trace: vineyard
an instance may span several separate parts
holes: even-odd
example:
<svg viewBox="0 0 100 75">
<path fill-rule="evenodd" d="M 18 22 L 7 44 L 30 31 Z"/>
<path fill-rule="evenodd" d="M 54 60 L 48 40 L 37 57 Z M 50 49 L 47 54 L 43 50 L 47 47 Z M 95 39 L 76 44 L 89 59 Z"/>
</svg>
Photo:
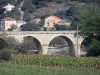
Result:
<svg viewBox="0 0 100 75">
<path fill-rule="evenodd" d="M 63 57 L 59 56 L 61 57 L 57 56 L 49 56 L 45 55 L 47 56 L 37 55 L 20 55 L 16 56 L 12 56 L 14 57 L 9 61 L 5 61 L 1 60 L 0 63 L 0 75 L 37 75 L 35 74 L 40 75 L 81 75 L 79 74 L 84 75 L 100 75 L 100 58 L 90 57 L 85 57 L 79 58 L 73 57 L 69 57 L 61 56 Z"/>
</svg>

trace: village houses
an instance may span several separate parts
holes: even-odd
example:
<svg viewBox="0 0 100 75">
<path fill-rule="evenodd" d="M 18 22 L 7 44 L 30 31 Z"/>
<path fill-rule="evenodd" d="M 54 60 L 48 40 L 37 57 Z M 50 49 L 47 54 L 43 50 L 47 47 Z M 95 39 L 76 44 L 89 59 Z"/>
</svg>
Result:
<svg viewBox="0 0 100 75">
<path fill-rule="evenodd" d="M 7 17 L 0 20 L 0 30 L 3 31 L 9 31 L 7 30 L 13 26 L 15 26 L 19 29 L 21 25 L 26 24 L 26 22 L 22 21 L 16 21 L 16 19 L 9 17 Z"/>
<path fill-rule="evenodd" d="M 46 29 L 50 29 L 55 28 L 53 27 L 57 24 L 58 25 L 63 25 L 70 26 L 71 22 L 72 21 L 65 20 L 60 18 L 56 16 L 50 16 L 46 18 L 45 19 L 45 23 L 44 27 L 48 28 Z"/>
<path fill-rule="evenodd" d="M 11 28 L 12 25 L 16 25 L 16 20 L 15 19 L 10 17 L 7 17 L 0 20 L 0 30 L 2 31 L 6 31 L 10 28 Z"/>
</svg>

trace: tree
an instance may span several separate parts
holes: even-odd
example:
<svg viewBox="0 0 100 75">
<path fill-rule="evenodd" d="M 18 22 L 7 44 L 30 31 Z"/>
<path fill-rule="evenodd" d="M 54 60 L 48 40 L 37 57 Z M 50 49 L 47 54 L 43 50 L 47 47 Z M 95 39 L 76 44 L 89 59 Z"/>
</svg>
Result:
<svg viewBox="0 0 100 75">
<path fill-rule="evenodd" d="M 0 19 L 3 18 L 4 18 L 4 14 L 5 8 L 0 7 Z"/>
<path fill-rule="evenodd" d="M 36 31 L 40 30 L 40 26 L 39 28 L 38 24 L 27 22 L 29 23 L 25 24 L 20 27 L 22 31 Z"/>
<path fill-rule="evenodd" d="M 93 39 L 91 44 L 89 48 L 89 50 L 87 54 L 87 56 L 100 56 L 100 40 Z"/>
<path fill-rule="evenodd" d="M 34 9 L 32 2 L 32 0 L 25 0 L 23 5 L 22 8 L 23 11 L 33 12 L 33 7 Z"/>
<path fill-rule="evenodd" d="M 11 28 L 8 28 L 8 31 L 13 31 L 18 29 L 17 25 L 11 25 Z"/>
<path fill-rule="evenodd" d="M 46 6 L 44 7 L 42 7 L 36 10 L 33 14 L 34 16 L 39 17 L 53 15 L 55 15 L 57 12 L 69 10 L 68 9 L 71 7 L 66 5 L 68 4 L 64 3 L 60 3 L 60 4 L 52 2 L 48 2 L 50 3 L 45 3 Z"/>
<path fill-rule="evenodd" d="M 72 17 L 74 17 L 72 24 L 73 27 L 74 25 L 74 28 L 78 28 L 76 27 L 79 26 L 79 28 L 81 31 L 84 37 L 85 36 L 92 36 L 90 35 L 96 36 L 100 36 L 100 25 L 99 20 L 100 22 L 100 16 L 99 18 L 100 14 L 99 15 L 100 11 L 100 6 L 96 4 L 91 4 L 87 5 L 84 5 L 79 8 L 77 6 L 76 14 Z"/>
<path fill-rule="evenodd" d="M 100 51 L 99 46 L 99 44 L 98 46 L 100 39 L 100 13 L 99 15 L 100 11 L 100 6 L 97 4 L 92 4 L 86 5 L 86 4 L 82 6 L 83 7 L 78 8 L 77 13 L 78 13 L 75 17 L 74 15 L 74 20 L 72 25 L 73 25 L 76 29 L 78 25 L 80 32 L 81 30 L 81 35 L 85 37 L 86 37 L 90 38 L 87 40 L 88 45 L 89 43 L 88 47 L 89 47 L 88 51 L 88 55 L 98 56 L 99 54 L 99 49 Z M 94 39 L 96 40 L 91 40 Z"/>
<path fill-rule="evenodd" d="M 1 37 L 0 40 L 0 49 L 2 49 L 8 46 L 7 42 L 5 42 L 5 39 L 4 41 Z"/>
<path fill-rule="evenodd" d="M 5 10 L 5 8 L 0 8 L 0 14 L 3 14 Z"/>
<path fill-rule="evenodd" d="M 16 19 L 16 20 L 20 20 L 21 15 L 20 11 L 16 8 L 15 8 L 9 12 L 5 13 L 5 17 L 12 17 Z"/>
<path fill-rule="evenodd" d="M 56 23 L 55 28 L 55 29 L 59 31 L 62 30 L 68 30 L 69 29 L 68 26 L 62 25 L 57 25 Z"/>
<path fill-rule="evenodd" d="M 24 21 L 28 22 L 32 19 L 32 15 L 27 11 L 25 11 L 23 19 Z"/>
<path fill-rule="evenodd" d="M 7 48 L 3 48 L 5 49 L 1 49 L 0 52 L 0 59 L 3 60 L 9 61 L 12 57 L 11 55 L 12 55 L 11 51 Z"/>
<path fill-rule="evenodd" d="M 0 0 L 0 5 L 3 4 L 7 4 L 8 2 L 8 0 Z"/>
</svg>

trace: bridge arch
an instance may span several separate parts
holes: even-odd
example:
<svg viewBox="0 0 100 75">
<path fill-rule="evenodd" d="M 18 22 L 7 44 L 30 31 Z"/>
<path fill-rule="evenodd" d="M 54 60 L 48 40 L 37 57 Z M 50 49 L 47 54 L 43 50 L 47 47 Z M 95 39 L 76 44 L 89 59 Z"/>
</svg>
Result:
<svg viewBox="0 0 100 75">
<path fill-rule="evenodd" d="M 63 55 L 75 56 L 75 49 L 74 49 L 74 45 L 71 39 L 68 37 L 63 35 L 55 36 L 52 40 L 50 40 L 50 42 L 49 41 L 48 54 L 50 54 L 50 48 L 54 47 L 53 48 L 57 48 L 58 47 L 59 49 L 64 49 L 63 53 L 65 52 L 66 54 Z M 56 41 L 56 42 L 60 42 L 60 44 L 59 45 L 56 45 L 57 43 L 54 43 Z M 58 41 L 57 39 L 59 39 Z M 61 41 L 63 41 L 62 43 Z M 58 51 L 57 53 L 59 53 Z M 62 45 L 64 45 L 62 46 Z M 66 52 L 67 51 L 67 53 Z M 56 40 L 57 40 L 57 41 Z"/>
<path fill-rule="evenodd" d="M 86 40 L 92 40 L 87 37 L 86 37 L 81 41 L 80 46 L 80 56 L 86 56 L 86 55 L 88 51 L 87 52 L 89 42 Z"/>
<path fill-rule="evenodd" d="M 36 37 L 32 36 L 24 36 L 23 39 L 23 43 L 28 45 L 25 45 L 29 48 L 25 48 L 32 51 L 33 54 L 33 52 L 37 54 L 42 54 L 43 52 L 42 46 L 41 43 Z"/>
</svg>

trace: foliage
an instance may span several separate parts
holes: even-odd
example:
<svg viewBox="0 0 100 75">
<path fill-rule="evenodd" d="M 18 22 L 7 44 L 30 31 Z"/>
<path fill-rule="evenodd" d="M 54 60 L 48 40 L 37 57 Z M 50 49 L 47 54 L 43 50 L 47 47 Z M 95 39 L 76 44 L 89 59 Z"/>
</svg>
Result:
<svg viewBox="0 0 100 75">
<path fill-rule="evenodd" d="M 87 43 L 88 45 L 89 43 L 88 48 L 90 44 L 90 46 L 94 46 L 93 45 L 94 42 L 94 45 L 99 43 L 95 42 L 92 41 L 92 39 L 100 40 L 100 39 L 97 38 L 100 38 L 100 22 L 99 24 L 100 20 L 100 13 L 99 15 L 100 11 L 100 6 L 97 4 L 91 3 L 93 4 L 87 4 L 89 5 L 84 4 L 79 7 L 78 8 L 76 4 L 76 9 L 77 9 L 75 13 L 77 15 L 74 15 L 74 19 L 72 23 L 72 27 L 75 29 L 76 29 L 78 25 L 80 32 L 81 30 L 81 35 L 84 37 L 90 38 L 88 40 L 87 38 Z M 95 48 L 91 47 L 90 47 L 88 55 L 89 53 L 91 57 L 92 54 L 94 56 L 98 56 L 97 52 L 96 51 L 98 47 L 96 47 L 100 45 L 95 46 Z"/>
<path fill-rule="evenodd" d="M 90 47 L 89 52 L 88 50 L 87 56 L 99 56 L 100 54 L 100 41 L 95 39 L 93 39 L 91 44 Z"/>
<path fill-rule="evenodd" d="M 14 49 L 14 47 L 17 47 L 15 46 L 19 44 L 18 40 L 17 40 L 13 37 L 4 37 L 7 44 L 9 44 L 6 46 L 10 49 Z"/>
<path fill-rule="evenodd" d="M 36 31 L 40 30 L 40 26 L 39 28 L 38 24 L 29 22 L 28 23 L 23 25 L 20 27 L 22 31 Z"/>
<path fill-rule="evenodd" d="M 3 60 L 10 60 L 11 58 L 11 51 L 10 53 L 9 49 L 5 48 L 1 50 L 0 51 L 0 59 Z"/>
<path fill-rule="evenodd" d="M 58 46 L 60 48 L 61 46 L 61 48 L 69 46 L 68 45 L 68 44 L 65 39 L 64 39 L 61 37 L 57 37 L 55 38 L 50 42 L 49 46 L 53 46 L 54 47 Z"/>
<path fill-rule="evenodd" d="M 1 37 L 0 40 L 0 49 L 2 49 L 8 46 L 8 45 L 5 41 L 5 39 L 4 41 Z"/>
<path fill-rule="evenodd" d="M 24 5 L 23 3 L 22 10 L 24 11 L 33 12 L 33 7 L 34 9 L 32 2 L 32 0 L 25 0 Z"/>
<path fill-rule="evenodd" d="M 0 49 L 7 48 L 13 50 L 15 50 L 16 45 L 20 44 L 19 43 L 18 40 L 17 40 L 13 37 L 8 37 L 4 32 L 1 36 L 0 41 Z"/>
<path fill-rule="evenodd" d="M 19 46 L 20 47 L 19 52 L 20 53 L 27 53 L 29 49 L 30 50 L 36 50 L 37 49 L 36 46 L 35 42 L 33 37 L 24 37 L 24 42 Z"/>
<path fill-rule="evenodd" d="M 3 14 L 5 10 L 4 8 L 0 8 L 0 14 Z"/>
<path fill-rule="evenodd" d="M 36 10 L 33 14 L 34 16 L 38 16 L 39 17 L 53 15 L 57 13 L 57 12 L 61 12 L 65 11 L 69 9 L 69 5 L 68 7 L 65 3 L 60 3 L 60 4 L 52 2 L 48 2 L 50 3 L 45 3 L 46 6 L 44 7 L 42 7 Z"/>
<path fill-rule="evenodd" d="M 23 20 L 27 22 L 29 22 L 32 18 L 31 19 L 31 14 L 26 10 L 24 14 Z"/>
<path fill-rule="evenodd" d="M 16 5 L 20 4 L 23 0 L 17 0 L 16 3 Z"/>
<path fill-rule="evenodd" d="M 17 30 L 18 26 L 17 28 L 17 25 L 11 25 L 11 28 L 8 28 L 8 31 L 12 31 Z"/>
<path fill-rule="evenodd" d="M 5 12 L 5 17 L 12 17 L 16 19 L 16 20 L 20 20 L 20 15 L 21 17 L 20 11 L 16 8 L 12 10 L 6 13 Z"/>
<path fill-rule="evenodd" d="M 0 0 L 0 4 L 6 4 L 8 1 L 9 0 Z"/>
<path fill-rule="evenodd" d="M 92 36 L 90 35 L 96 36 L 94 35 L 99 36 L 100 30 L 99 32 L 100 29 L 100 25 L 99 24 L 100 16 L 99 18 L 100 14 L 99 15 L 100 11 L 100 6 L 97 4 L 92 4 L 86 5 L 87 4 L 80 6 L 80 8 L 76 6 L 76 11 L 75 9 L 76 13 L 75 11 L 76 15 L 72 16 L 74 17 L 74 20 L 72 24 L 74 26 L 75 25 L 74 29 L 75 27 L 76 29 L 78 25 L 79 27 L 79 28 L 84 36 Z"/>
<path fill-rule="evenodd" d="M 59 31 L 62 30 L 68 30 L 71 29 L 67 26 L 63 25 L 55 25 L 55 29 Z"/>
</svg>

